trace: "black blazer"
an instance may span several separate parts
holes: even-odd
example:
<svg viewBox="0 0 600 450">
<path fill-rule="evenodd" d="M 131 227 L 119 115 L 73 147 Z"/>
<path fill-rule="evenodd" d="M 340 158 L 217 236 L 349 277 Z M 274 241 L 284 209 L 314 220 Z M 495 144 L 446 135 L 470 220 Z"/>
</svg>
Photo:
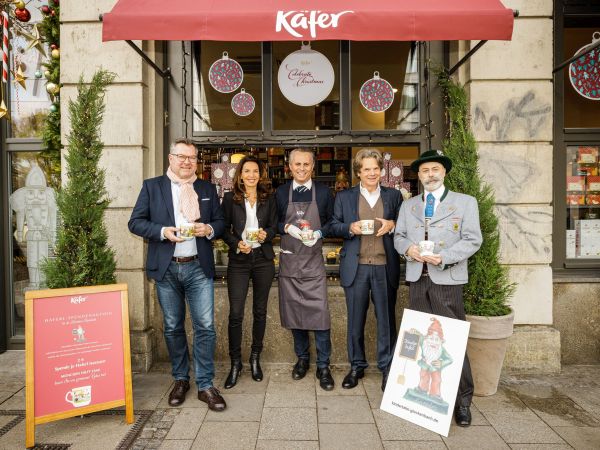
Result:
<svg viewBox="0 0 600 450">
<path fill-rule="evenodd" d="M 348 287 L 352 285 L 358 268 L 360 247 L 360 235 L 350 236 L 349 230 L 350 224 L 358 220 L 358 203 L 360 192 L 358 185 L 350 189 L 338 192 L 335 199 L 333 216 L 330 231 L 333 236 L 344 238 L 343 248 L 340 252 L 340 279 L 342 287 Z M 393 241 L 394 233 L 382 235 L 386 256 L 386 270 L 389 284 L 397 289 L 399 282 L 399 253 L 395 250 Z M 402 200 L 401 191 L 381 186 L 381 197 L 384 208 L 383 219 L 397 221 Z"/>
<path fill-rule="evenodd" d="M 143 181 L 142 188 L 132 212 L 128 227 L 131 232 L 148 240 L 148 250 L 146 266 L 146 272 L 149 277 L 158 281 L 162 280 L 171 261 L 175 250 L 175 244 L 167 239 L 161 240 L 161 228 L 168 226 L 175 226 L 175 220 L 170 179 L 165 175 Z M 211 225 L 214 231 L 213 239 L 217 238 L 222 234 L 224 226 L 223 214 L 215 186 L 207 181 L 197 179 L 192 186 L 198 195 L 201 216 L 200 222 Z M 214 277 L 214 263 L 212 243 L 205 237 L 197 237 L 196 241 L 199 263 L 205 275 L 210 278 Z"/>
<path fill-rule="evenodd" d="M 222 237 L 224 241 L 229 247 L 229 257 L 244 257 L 248 255 L 237 253 L 238 243 L 242 240 L 241 235 L 244 230 L 246 221 L 245 202 L 236 203 L 233 199 L 233 192 L 227 192 L 224 196 L 222 206 L 223 206 L 225 223 L 224 232 Z M 261 246 L 265 257 L 270 260 L 274 260 L 274 253 L 272 243 L 273 238 L 275 237 L 277 224 L 277 212 L 275 196 L 270 194 L 264 202 L 258 202 L 257 211 L 257 216 L 259 227 L 265 230 L 267 234 L 265 241 Z"/>
</svg>

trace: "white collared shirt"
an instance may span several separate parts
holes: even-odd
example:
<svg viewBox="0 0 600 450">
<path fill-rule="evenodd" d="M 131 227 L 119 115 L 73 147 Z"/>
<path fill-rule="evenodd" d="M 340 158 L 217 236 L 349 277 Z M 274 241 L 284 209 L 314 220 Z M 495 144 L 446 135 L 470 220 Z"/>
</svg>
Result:
<svg viewBox="0 0 600 450">
<path fill-rule="evenodd" d="M 294 190 L 300 186 L 305 186 L 309 191 L 312 187 L 312 179 L 309 179 L 306 183 L 302 184 L 297 183 L 294 179 L 292 185 L 293 190 Z"/>
<path fill-rule="evenodd" d="M 251 227 L 259 228 L 259 224 L 257 216 L 257 211 L 258 199 L 252 207 L 248 199 L 245 199 L 245 204 L 246 218 L 245 227 L 241 237 L 243 241 L 246 241 L 247 229 Z M 261 246 L 261 244 L 257 242 L 252 244 L 252 248 L 257 248 Z"/>
<path fill-rule="evenodd" d="M 434 214 L 441 201 L 441 197 L 442 197 L 446 189 L 444 185 L 442 184 L 439 188 L 431 192 L 425 190 L 423 198 L 424 198 L 424 211 L 426 207 L 426 203 L 427 195 L 430 193 L 432 193 L 434 197 L 435 201 L 434 202 Z"/>
<path fill-rule="evenodd" d="M 184 223 L 188 222 L 188 221 L 180 210 L 180 194 L 181 188 L 179 184 L 171 181 L 171 188 L 175 219 L 175 226 L 179 228 Z M 196 239 L 191 239 L 183 242 L 176 243 L 174 254 L 173 257 L 188 257 L 197 255 Z"/>
<path fill-rule="evenodd" d="M 380 196 L 381 190 L 379 183 L 377 187 L 373 192 L 369 192 L 366 188 L 363 187 L 362 182 L 360 182 L 359 185 L 360 192 L 367 201 L 369 204 L 371 208 L 373 208 L 377 202 Z"/>
</svg>

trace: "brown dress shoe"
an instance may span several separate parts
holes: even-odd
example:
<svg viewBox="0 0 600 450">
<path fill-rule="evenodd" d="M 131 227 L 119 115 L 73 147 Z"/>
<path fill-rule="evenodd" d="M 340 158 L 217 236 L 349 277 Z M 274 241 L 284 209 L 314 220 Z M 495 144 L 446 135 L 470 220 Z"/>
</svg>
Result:
<svg viewBox="0 0 600 450">
<path fill-rule="evenodd" d="M 191 388 L 187 380 L 176 380 L 174 386 L 169 395 L 168 402 L 170 406 L 179 406 L 184 403 L 187 391 Z"/>
<path fill-rule="evenodd" d="M 226 407 L 226 403 L 219 391 L 219 390 L 214 387 L 210 387 L 210 388 L 203 390 L 198 391 L 198 399 L 206 403 L 207 403 L 209 409 L 213 411 L 223 411 Z"/>
</svg>

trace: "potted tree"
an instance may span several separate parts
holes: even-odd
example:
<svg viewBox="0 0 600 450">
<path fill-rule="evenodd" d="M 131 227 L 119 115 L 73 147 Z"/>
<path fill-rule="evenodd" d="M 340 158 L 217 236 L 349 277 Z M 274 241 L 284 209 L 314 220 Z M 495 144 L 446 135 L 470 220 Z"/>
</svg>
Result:
<svg viewBox="0 0 600 450">
<path fill-rule="evenodd" d="M 467 318 L 471 325 L 467 350 L 471 365 L 476 395 L 492 395 L 496 393 L 508 339 L 513 333 L 514 312 L 507 303 L 514 291 L 515 286 L 509 279 L 507 267 L 500 264 L 499 257 L 500 240 L 498 228 L 498 220 L 494 212 L 495 200 L 492 187 L 482 181 L 478 168 L 478 158 L 477 145 L 469 125 L 468 100 L 464 87 L 449 77 L 446 71 L 440 71 L 437 79 L 442 90 L 449 131 L 443 144 L 445 153 L 453 162 L 453 169 L 446 179 L 445 183 L 449 189 L 476 197 L 478 202 L 483 243 L 478 252 L 469 259 L 469 282 L 464 288 L 464 301 Z"/>
<path fill-rule="evenodd" d="M 114 78 L 114 74 L 100 69 L 94 75 L 89 85 L 84 84 L 82 77 L 79 81 L 77 99 L 69 101 L 69 111 L 71 122 L 71 131 L 67 138 L 68 152 L 65 156 L 68 181 L 57 193 L 57 203 L 60 219 L 60 223 L 55 250 L 55 258 L 46 260 L 42 265 L 48 288 L 61 288 L 113 284 L 115 280 L 115 272 L 116 264 L 113 250 L 107 246 L 107 232 L 103 220 L 105 211 L 109 203 L 105 182 L 104 170 L 99 168 L 99 160 L 104 146 L 100 138 L 100 127 L 104 110 L 104 94 L 108 85 Z"/>
</svg>

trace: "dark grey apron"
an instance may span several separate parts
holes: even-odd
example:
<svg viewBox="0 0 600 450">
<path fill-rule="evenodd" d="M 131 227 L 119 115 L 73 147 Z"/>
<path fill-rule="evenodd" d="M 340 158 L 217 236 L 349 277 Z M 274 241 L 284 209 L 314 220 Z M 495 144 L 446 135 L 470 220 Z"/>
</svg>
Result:
<svg viewBox="0 0 600 450">
<path fill-rule="evenodd" d="M 280 316 L 282 326 L 289 329 L 318 330 L 330 330 L 330 316 L 327 299 L 327 284 L 325 267 L 322 252 L 322 239 L 318 240 L 316 244 L 312 247 L 305 246 L 302 242 L 287 234 L 281 236 L 281 249 L 293 253 L 280 253 L 279 260 L 279 294 Z M 292 202 L 293 184 L 290 184 L 289 197 L 285 220 L 286 224 L 298 225 L 299 220 L 304 219 L 309 221 L 312 229 L 321 229 L 320 218 L 316 198 L 316 185 L 312 185 L 312 202 Z"/>
</svg>

